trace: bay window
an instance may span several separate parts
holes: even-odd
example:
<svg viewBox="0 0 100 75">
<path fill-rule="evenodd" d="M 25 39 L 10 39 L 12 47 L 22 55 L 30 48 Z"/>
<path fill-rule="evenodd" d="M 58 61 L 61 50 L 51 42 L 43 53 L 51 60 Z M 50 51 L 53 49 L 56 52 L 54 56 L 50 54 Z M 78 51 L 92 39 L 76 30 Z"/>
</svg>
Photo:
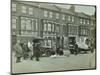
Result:
<svg viewBox="0 0 100 75">
<path fill-rule="evenodd" d="M 38 33 L 35 33 L 37 29 L 37 25 L 36 27 L 37 23 L 36 19 L 27 18 L 25 17 L 21 17 L 21 34 L 32 34 L 36 35 Z"/>
<path fill-rule="evenodd" d="M 48 31 L 51 31 L 51 23 L 48 23 Z"/>
</svg>

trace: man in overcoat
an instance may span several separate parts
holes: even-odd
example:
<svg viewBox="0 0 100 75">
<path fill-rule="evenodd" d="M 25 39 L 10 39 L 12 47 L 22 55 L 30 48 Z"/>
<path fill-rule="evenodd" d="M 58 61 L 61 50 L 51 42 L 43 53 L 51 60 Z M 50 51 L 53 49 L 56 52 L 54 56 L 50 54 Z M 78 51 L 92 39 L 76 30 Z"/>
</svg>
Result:
<svg viewBox="0 0 100 75">
<path fill-rule="evenodd" d="M 16 60 L 16 63 L 21 62 L 22 52 L 22 48 L 20 44 L 20 41 L 18 40 L 14 47 Z"/>
<path fill-rule="evenodd" d="M 39 61 L 40 53 L 40 43 L 35 43 L 34 49 L 33 50 L 33 54 L 36 59 L 36 61 Z"/>
</svg>

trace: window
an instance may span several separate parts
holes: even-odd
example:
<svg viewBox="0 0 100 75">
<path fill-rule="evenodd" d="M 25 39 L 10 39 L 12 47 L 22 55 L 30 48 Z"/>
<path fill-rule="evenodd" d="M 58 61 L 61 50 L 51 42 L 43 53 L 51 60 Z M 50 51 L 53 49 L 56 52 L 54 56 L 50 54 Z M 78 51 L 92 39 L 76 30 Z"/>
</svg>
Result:
<svg viewBox="0 0 100 75">
<path fill-rule="evenodd" d="M 44 44 L 46 47 L 46 42 L 48 41 L 44 40 Z"/>
<path fill-rule="evenodd" d="M 51 46 L 51 40 L 48 40 L 47 46 Z"/>
<path fill-rule="evenodd" d="M 37 29 L 37 20 L 35 19 L 23 17 L 21 17 L 21 34 L 32 34 L 37 35 L 37 33 L 35 33 Z"/>
<path fill-rule="evenodd" d="M 44 17 L 48 17 L 48 11 L 45 10 L 44 13 Z"/>
<path fill-rule="evenodd" d="M 51 31 L 51 25 L 52 24 L 48 23 L 48 31 Z"/>
<path fill-rule="evenodd" d="M 83 22 L 81 18 L 80 20 L 80 24 L 84 23 Z"/>
<path fill-rule="evenodd" d="M 32 15 L 33 13 L 33 8 L 29 8 L 29 14 Z"/>
<path fill-rule="evenodd" d="M 78 27 L 76 26 L 71 25 L 73 24 L 69 24 L 68 27 L 69 31 L 68 29 L 68 34 L 71 35 L 77 35 L 78 33 Z"/>
<path fill-rule="evenodd" d="M 83 23 L 84 25 L 86 22 L 84 18 Z"/>
<path fill-rule="evenodd" d="M 38 32 L 32 32 L 32 35 L 37 36 L 38 36 Z"/>
<path fill-rule="evenodd" d="M 65 15 L 62 15 L 62 19 L 65 20 Z"/>
<path fill-rule="evenodd" d="M 72 22 L 74 22 L 74 16 L 72 16 Z"/>
<path fill-rule="evenodd" d="M 13 19 L 12 17 L 12 29 L 16 29 L 17 20 L 15 16 Z"/>
<path fill-rule="evenodd" d="M 54 24 L 52 24 L 52 31 L 53 33 L 55 29 L 54 28 Z"/>
<path fill-rule="evenodd" d="M 49 12 L 49 17 L 52 18 L 53 17 L 53 13 L 51 12 Z"/>
<path fill-rule="evenodd" d="M 68 21 L 71 21 L 71 16 L 68 15 Z"/>
<path fill-rule="evenodd" d="M 37 32 L 38 28 L 38 23 L 36 18 L 35 23 L 36 23 L 35 26 L 36 24 L 35 29 Z"/>
<path fill-rule="evenodd" d="M 32 19 L 32 29 L 33 31 L 37 31 L 38 29 L 37 19 Z"/>
<path fill-rule="evenodd" d="M 91 25 L 94 25 L 93 21 L 91 21 Z"/>
<path fill-rule="evenodd" d="M 32 30 L 32 26 L 31 21 L 32 20 L 28 19 L 26 21 L 26 30 Z"/>
<path fill-rule="evenodd" d="M 81 32 L 80 30 L 80 35 L 84 35 L 82 36 L 86 35 L 90 35 L 89 34 L 87 27 L 82 27 L 80 28 Z"/>
<path fill-rule="evenodd" d="M 89 24 L 89 20 L 87 20 L 87 24 Z"/>
<path fill-rule="evenodd" d="M 25 30 L 26 28 L 26 20 L 23 18 L 21 18 L 21 30 Z"/>
<path fill-rule="evenodd" d="M 44 31 L 48 30 L 47 29 L 47 26 L 46 28 L 47 24 L 45 22 L 44 24 Z"/>
<path fill-rule="evenodd" d="M 26 13 L 26 7 L 24 6 L 22 6 L 22 13 Z"/>
<path fill-rule="evenodd" d="M 59 19 L 59 13 L 56 13 L 56 19 Z"/>
<path fill-rule="evenodd" d="M 59 25 L 56 25 L 56 32 L 59 32 Z"/>
<path fill-rule="evenodd" d="M 12 6 L 12 11 L 16 11 L 16 3 L 13 3 Z"/>
</svg>

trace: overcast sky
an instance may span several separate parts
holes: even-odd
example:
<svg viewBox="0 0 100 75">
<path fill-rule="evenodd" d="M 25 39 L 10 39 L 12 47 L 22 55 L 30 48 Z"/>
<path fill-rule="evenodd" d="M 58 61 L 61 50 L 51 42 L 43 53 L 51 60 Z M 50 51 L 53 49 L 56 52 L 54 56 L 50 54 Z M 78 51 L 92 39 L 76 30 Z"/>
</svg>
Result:
<svg viewBox="0 0 100 75">
<path fill-rule="evenodd" d="M 86 6 L 76 5 L 75 7 L 75 11 L 78 12 L 82 12 L 89 15 L 93 15 L 95 11 L 95 7 L 93 6 Z M 64 8 L 70 9 L 68 8 L 70 8 L 70 5 L 58 5 L 60 6 Z"/>
</svg>

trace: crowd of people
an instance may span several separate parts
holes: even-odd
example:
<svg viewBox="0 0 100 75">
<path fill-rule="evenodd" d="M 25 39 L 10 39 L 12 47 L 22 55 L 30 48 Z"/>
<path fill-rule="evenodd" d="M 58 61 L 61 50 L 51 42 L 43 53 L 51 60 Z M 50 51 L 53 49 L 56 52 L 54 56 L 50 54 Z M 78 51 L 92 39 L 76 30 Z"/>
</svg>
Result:
<svg viewBox="0 0 100 75">
<path fill-rule="evenodd" d="M 21 59 L 26 60 L 28 59 L 33 60 L 35 57 L 36 61 L 39 61 L 40 56 L 43 54 L 43 51 L 41 47 L 41 42 L 40 42 L 36 40 L 35 40 L 31 42 L 26 42 L 28 43 L 24 42 L 26 43 L 21 43 L 19 39 L 14 46 L 14 48 L 13 48 L 15 53 L 16 61 L 16 63 L 21 62 Z M 62 49 L 59 48 L 55 49 L 55 48 L 51 50 L 44 50 L 44 54 L 47 54 L 47 57 L 49 53 L 49 57 L 51 55 L 56 55 L 54 54 L 59 55 L 63 55 L 64 54 Z"/>
<path fill-rule="evenodd" d="M 33 60 L 34 57 L 36 60 L 37 61 L 39 61 L 40 53 L 40 43 L 32 43 L 34 42 L 30 43 L 32 42 L 22 43 L 18 40 L 14 46 L 14 48 L 13 48 L 15 52 L 16 62 L 16 63 L 21 62 L 21 59 L 24 59 L 25 60 L 29 58 L 31 60 Z"/>
<path fill-rule="evenodd" d="M 30 41 L 23 43 L 21 43 L 19 39 L 14 46 L 14 48 L 13 48 L 15 52 L 16 62 L 16 63 L 21 62 L 21 59 L 26 60 L 28 59 L 33 60 L 35 57 L 36 61 L 39 61 L 39 59 L 41 55 L 42 52 L 44 52 L 40 50 L 43 49 L 41 47 L 41 43 L 37 40 L 33 40 L 35 41 L 29 42 Z M 54 44 L 54 48 L 51 50 L 51 55 L 64 55 L 65 51 L 64 53 L 63 51 L 60 47 L 56 48 L 55 47 L 56 47 Z M 75 55 L 77 52 L 78 45 L 75 45 L 75 53 L 76 51 Z M 68 57 L 69 56 L 70 52 L 71 51 L 67 52 Z M 50 56 L 50 52 L 49 51 L 47 52 L 46 50 L 48 56 L 48 52 Z M 92 50 L 92 53 L 94 49 L 92 48 L 93 49 L 89 48 Z M 90 46 L 93 47 L 93 46 L 94 45 Z"/>
</svg>

